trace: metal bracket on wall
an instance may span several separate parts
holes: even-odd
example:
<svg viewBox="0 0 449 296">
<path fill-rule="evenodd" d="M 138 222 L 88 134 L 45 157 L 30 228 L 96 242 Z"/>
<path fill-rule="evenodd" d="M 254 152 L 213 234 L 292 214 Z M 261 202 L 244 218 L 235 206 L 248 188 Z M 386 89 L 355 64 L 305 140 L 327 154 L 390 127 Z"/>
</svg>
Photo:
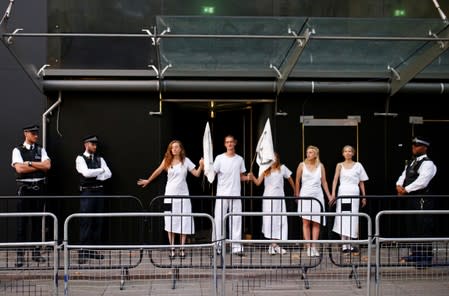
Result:
<svg viewBox="0 0 449 296">
<path fill-rule="evenodd" d="M 6 9 L 4 14 L 0 21 L 0 26 L 1 24 L 2 28 L 6 30 L 6 24 L 8 20 L 10 17 L 12 8 L 14 1 L 15 0 L 9 0 L 9 3 L 7 9 Z"/>
<path fill-rule="evenodd" d="M 161 116 L 162 114 L 162 95 L 160 91 L 159 94 L 159 111 L 150 111 L 149 114 L 151 116 Z"/>
<path fill-rule="evenodd" d="M 148 65 L 148 67 L 150 67 L 155 71 L 157 79 L 158 78 L 162 78 L 164 77 L 164 73 L 169 69 L 167 68 L 171 68 L 172 66 L 172 64 L 170 64 L 166 65 L 160 72 L 158 69 L 155 65 Z"/>
<path fill-rule="evenodd" d="M 162 78 L 164 77 L 164 73 L 170 68 L 172 67 L 172 64 L 169 64 L 167 65 L 162 69 L 160 73 L 160 77 L 157 78 Z"/>
<path fill-rule="evenodd" d="M 160 43 L 161 38 L 160 37 L 156 37 L 157 35 L 157 31 L 156 33 L 157 28 L 155 26 L 154 28 L 154 33 L 153 33 L 148 29 L 142 29 L 142 31 L 146 33 L 151 37 L 153 47 L 154 46 L 159 45 Z M 159 36 L 162 36 L 166 34 L 166 33 L 170 33 L 171 31 L 170 27 L 168 27 L 159 34 Z"/>
<path fill-rule="evenodd" d="M 155 44 L 156 46 L 156 40 L 154 36 L 157 34 L 155 32 L 154 34 L 148 29 L 142 29 L 142 31 L 146 33 L 151 37 L 153 47 Z M 156 32 L 156 27 L 154 29 Z"/>
<path fill-rule="evenodd" d="M 389 64 L 387 67 L 387 68 L 392 74 L 395 79 L 395 80 L 400 81 L 401 79 L 400 75 L 397 71 L 397 70 L 392 67 L 391 68 Z"/>
<path fill-rule="evenodd" d="M 41 77 L 45 76 L 45 69 L 51 65 L 49 64 L 45 64 L 38 70 L 37 75 L 37 76 L 43 78 Z"/>
<path fill-rule="evenodd" d="M 347 118 L 337 119 L 315 119 L 314 116 L 300 116 L 300 122 L 305 126 L 358 126 L 358 125 L 361 121 L 361 116 L 357 115 L 353 115 L 351 116 L 347 116 Z"/>
<path fill-rule="evenodd" d="M 13 36 L 10 36 L 6 38 L 6 43 L 10 45 L 13 44 L 13 40 L 14 40 Z M 13 35 L 17 34 L 18 32 L 23 31 L 23 28 L 18 28 L 14 30 L 12 34 Z"/>
<path fill-rule="evenodd" d="M 412 124 L 423 124 L 424 122 L 423 117 L 417 116 L 410 116 L 409 119 L 409 123 Z"/>
<path fill-rule="evenodd" d="M 269 68 L 274 70 L 276 72 L 278 79 L 282 79 L 282 75 L 278 68 L 274 65 L 272 63 L 271 65 L 270 63 Z"/>
<path fill-rule="evenodd" d="M 154 65 L 148 65 L 148 67 L 150 67 L 155 71 L 157 79 L 158 77 L 159 79 L 159 72 L 158 68 Z"/>
<path fill-rule="evenodd" d="M 441 49 L 444 49 L 446 46 L 445 42 L 441 40 L 439 40 L 437 41 L 440 46 Z M 429 31 L 429 35 L 430 37 L 434 37 L 435 39 L 439 39 L 439 38 L 436 33 L 433 33 L 430 29 Z"/>
</svg>

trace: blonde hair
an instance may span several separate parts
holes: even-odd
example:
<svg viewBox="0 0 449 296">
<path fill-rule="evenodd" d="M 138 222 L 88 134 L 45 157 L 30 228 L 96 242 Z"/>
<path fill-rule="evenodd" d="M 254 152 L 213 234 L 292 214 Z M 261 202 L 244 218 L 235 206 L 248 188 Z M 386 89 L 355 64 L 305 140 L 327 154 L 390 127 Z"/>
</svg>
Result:
<svg viewBox="0 0 449 296">
<path fill-rule="evenodd" d="M 182 144 L 179 140 L 173 140 L 168 144 L 164 157 L 164 169 L 166 170 L 170 167 L 174 157 L 172 153 L 171 152 L 172 146 L 177 142 L 181 149 L 180 155 L 181 163 L 184 163 L 185 155 L 185 150 Z"/>
<path fill-rule="evenodd" d="M 342 152 L 343 154 L 344 150 L 348 148 L 351 149 L 353 154 L 357 153 L 356 152 L 354 147 L 350 145 L 346 145 L 342 148 Z"/>
<path fill-rule="evenodd" d="M 309 145 L 306 149 L 306 153 L 307 151 L 307 150 L 311 150 L 315 151 L 316 157 L 316 161 L 317 167 L 320 163 L 319 152 L 319 148 L 315 146 L 311 145 Z M 307 156 L 305 160 L 304 158 L 304 163 L 310 163 L 308 159 L 307 160 Z"/>
</svg>

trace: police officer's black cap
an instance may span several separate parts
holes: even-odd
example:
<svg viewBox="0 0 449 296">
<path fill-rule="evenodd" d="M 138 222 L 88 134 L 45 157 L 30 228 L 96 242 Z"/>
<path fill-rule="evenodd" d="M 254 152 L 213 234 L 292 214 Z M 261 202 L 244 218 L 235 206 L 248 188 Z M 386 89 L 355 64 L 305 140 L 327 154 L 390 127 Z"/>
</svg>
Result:
<svg viewBox="0 0 449 296">
<path fill-rule="evenodd" d="M 83 140 L 84 143 L 90 142 L 93 143 L 97 143 L 98 141 L 98 137 L 95 135 L 90 135 L 83 138 Z"/>
<path fill-rule="evenodd" d="M 23 128 L 23 131 L 26 132 L 39 132 L 39 125 L 29 125 L 31 126 L 27 126 Z"/>
<path fill-rule="evenodd" d="M 430 147 L 430 143 L 429 140 L 421 136 L 412 138 L 412 144 L 418 146 L 422 145 L 428 147 Z"/>
</svg>

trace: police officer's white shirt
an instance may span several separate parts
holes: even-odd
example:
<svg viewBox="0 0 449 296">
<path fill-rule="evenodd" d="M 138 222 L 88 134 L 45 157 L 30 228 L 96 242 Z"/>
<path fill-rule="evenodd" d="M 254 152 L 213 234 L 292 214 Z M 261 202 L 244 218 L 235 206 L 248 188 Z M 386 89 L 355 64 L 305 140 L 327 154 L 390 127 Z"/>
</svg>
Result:
<svg viewBox="0 0 449 296">
<path fill-rule="evenodd" d="M 432 179 L 436 175 L 437 169 L 433 161 L 429 160 L 430 161 L 423 161 L 421 165 L 418 170 L 419 175 L 417 179 L 406 187 L 405 186 L 405 190 L 410 193 L 419 190 L 426 188 Z M 396 183 L 396 185 L 402 186 L 404 183 L 406 173 L 407 165 L 399 178 Z M 427 157 L 427 153 L 416 158 L 414 161 L 419 161 L 426 157 Z"/>
<path fill-rule="evenodd" d="M 102 157 L 99 157 L 100 161 L 100 168 L 93 169 L 89 169 L 85 160 L 82 156 L 77 156 L 76 161 L 76 170 L 82 175 L 86 178 L 92 178 L 96 177 L 97 180 L 102 181 L 109 179 L 112 175 L 112 173 L 107 165 L 105 161 Z M 86 151 L 82 154 L 88 158 L 92 155 Z"/>
<path fill-rule="evenodd" d="M 12 154 L 12 162 L 11 164 L 13 168 L 16 163 L 23 163 L 24 161 L 20 152 L 18 148 L 17 147 L 13 149 Z M 45 148 L 41 147 L 41 162 L 50 159 L 48 156 L 46 151 Z M 30 150 L 31 146 L 31 145 L 25 142 L 22 144 L 24 145 L 26 149 Z"/>
<path fill-rule="evenodd" d="M 217 196 L 241 196 L 241 182 L 240 177 L 242 173 L 246 172 L 244 161 L 242 157 L 236 154 L 231 157 L 224 153 L 217 156 L 214 162 L 213 166 L 218 178 L 217 187 Z"/>
</svg>

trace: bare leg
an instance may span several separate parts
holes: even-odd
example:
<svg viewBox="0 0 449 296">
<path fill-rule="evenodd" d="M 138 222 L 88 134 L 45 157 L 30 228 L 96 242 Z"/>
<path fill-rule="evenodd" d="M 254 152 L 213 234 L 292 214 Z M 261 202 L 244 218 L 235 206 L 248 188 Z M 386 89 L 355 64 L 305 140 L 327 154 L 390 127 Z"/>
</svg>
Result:
<svg viewBox="0 0 449 296">
<path fill-rule="evenodd" d="M 169 243 L 170 245 L 174 245 L 175 239 L 175 234 L 172 232 L 167 232 L 168 236 Z"/>
<path fill-rule="evenodd" d="M 174 245 L 175 239 L 175 234 L 172 232 L 167 232 L 168 236 L 169 243 L 170 245 Z M 172 260 L 175 256 L 175 249 L 172 247 L 169 254 L 169 256 Z"/>
<path fill-rule="evenodd" d="M 185 244 L 187 235 L 185 234 L 180 234 L 181 244 L 182 245 L 184 245 Z M 182 258 L 186 257 L 185 256 L 184 248 L 181 248 L 180 251 L 180 257 Z"/>
<path fill-rule="evenodd" d="M 312 238 L 313 240 L 317 240 L 319 239 L 320 229 L 320 224 L 316 222 L 312 222 Z"/>
<path fill-rule="evenodd" d="M 311 236 L 310 235 L 310 225 L 311 221 L 306 219 L 302 219 L 303 227 L 303 236 L 304 240 L 310 240 Z M 308 249 L 310 246 L 309 242 L 306 246 Z"/>
</svg>

